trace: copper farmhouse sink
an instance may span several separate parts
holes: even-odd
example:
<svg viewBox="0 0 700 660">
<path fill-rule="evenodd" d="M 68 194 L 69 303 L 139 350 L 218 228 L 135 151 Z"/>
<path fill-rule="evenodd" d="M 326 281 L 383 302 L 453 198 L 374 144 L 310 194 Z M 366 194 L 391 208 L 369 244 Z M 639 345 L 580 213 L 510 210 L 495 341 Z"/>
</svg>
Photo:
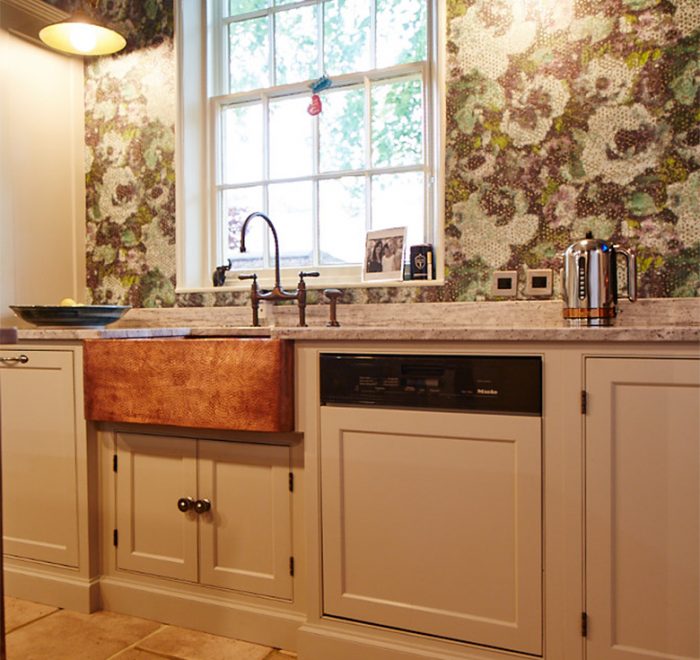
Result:
<svg viewBox="0 0 700 660">
<path fill-rule="evenodd" d="M 166 339 L 98 339 L 84 341 L 85 413 L 87 419 L 95 421 L 122 422 L 250 431 L 287 432 L 294 429 L 293 382 L 293 343 L 287 340 L 264 338 L 170 338 Z"/>
</svg>

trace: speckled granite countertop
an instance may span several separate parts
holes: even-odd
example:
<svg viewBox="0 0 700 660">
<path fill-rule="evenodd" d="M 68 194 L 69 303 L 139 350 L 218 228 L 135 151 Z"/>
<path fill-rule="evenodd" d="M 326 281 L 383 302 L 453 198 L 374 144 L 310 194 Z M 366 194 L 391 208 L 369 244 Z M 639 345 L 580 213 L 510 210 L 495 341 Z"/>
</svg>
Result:
<svg viewBox="0 0 700 660">
<path fill-rule="evenodd" d="M 539 301 L 348 305 L 339 305 L 338 312 L 341 328 L 326 327 L 328 305 L 309 306 L 307 313 L 309 328 L 296 327 L 296 308 L 287 304 L 265 309 L 267 325 L 259 328 L 250 327 L 250 308 L 244 307 L 133 309 L 120 321 L 106 328 L 19 328 L 19 341 L 75 341 L 98 338 L 208 337 L 274 337 L 305 341 L 453 341 L 604 342 L 700 342 L 700 299 L 645 299 L 633 304 L 623 301 L 614 326 L 606 328 L 569 327 L 561 317 L 561 301 Z"/>
</svg>

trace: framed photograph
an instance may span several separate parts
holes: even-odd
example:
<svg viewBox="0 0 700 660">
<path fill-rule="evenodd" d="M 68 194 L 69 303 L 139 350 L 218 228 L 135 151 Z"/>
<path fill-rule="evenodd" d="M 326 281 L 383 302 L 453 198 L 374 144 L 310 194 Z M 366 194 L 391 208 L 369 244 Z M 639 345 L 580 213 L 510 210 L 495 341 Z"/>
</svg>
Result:
<svg viewBox="0 0 700 660">
<path fill-rule="evenodd" d="M 407 227 L 392 228 L 367 232 L 366 237 L 365 259 L 363 266 L 363 281 L 395 281 L 403 279 L 403 266 Z"/>
</svg>

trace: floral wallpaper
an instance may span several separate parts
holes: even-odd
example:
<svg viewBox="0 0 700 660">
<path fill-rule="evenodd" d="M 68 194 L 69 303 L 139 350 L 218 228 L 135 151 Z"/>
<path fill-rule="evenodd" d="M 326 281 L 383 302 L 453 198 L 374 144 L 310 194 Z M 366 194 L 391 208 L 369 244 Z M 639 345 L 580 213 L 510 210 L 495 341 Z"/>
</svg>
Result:
<svg viewBox="0 0 700 660">
<path fill-rule="evenodd" d="M 700 0 L 447 0 L 445 240 L 446 285 L 439 287 L 346 290 L 344 302 L 462 301 L 489 297 L 491 272 L 498 269 L 559 268 L 561 251 L 588 231 L 632 249 L 637 253 L 641 297 L 700 296 Z M 88 188 L 87 249 L 88 289 L 94 302 L 127 302 L 136 306 L 244 304 L 247 295 L 230 293 L 175 295 L 175 178 L 174 174 L 175 78 L 172 0 L 132 3 L 125 0 L 98 0 L 95 9 L 124 30 L 130 43 L 125 53 L 86 63 L 86 172 Z M 69 9 L 74 0 L 53 0 L 53 4 Z"/>
</svg>

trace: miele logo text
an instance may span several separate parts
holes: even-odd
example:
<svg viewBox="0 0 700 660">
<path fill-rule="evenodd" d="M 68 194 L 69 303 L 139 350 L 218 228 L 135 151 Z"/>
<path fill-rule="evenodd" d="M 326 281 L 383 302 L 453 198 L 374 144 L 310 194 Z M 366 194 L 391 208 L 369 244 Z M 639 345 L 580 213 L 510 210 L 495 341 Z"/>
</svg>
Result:
<svg viewBox="0 0 700 660">
<path fill-rule="evenodd" d="M 498 394 L 498 390 L 494 389 L 477 388 L 477 394 L 488 395 L 496 395 Z"/>
</svg>

